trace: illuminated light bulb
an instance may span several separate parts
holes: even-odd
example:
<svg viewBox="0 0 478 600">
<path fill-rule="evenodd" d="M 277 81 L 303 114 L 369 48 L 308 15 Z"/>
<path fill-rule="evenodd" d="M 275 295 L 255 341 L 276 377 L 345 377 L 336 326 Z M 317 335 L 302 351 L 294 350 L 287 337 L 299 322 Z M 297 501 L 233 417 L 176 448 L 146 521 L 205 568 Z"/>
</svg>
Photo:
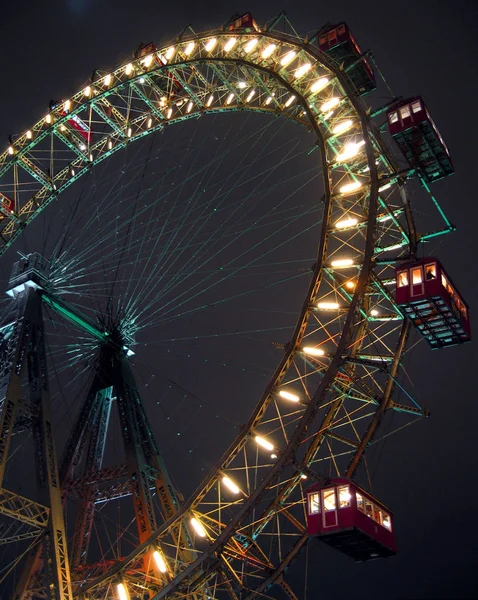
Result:
<svg viewBox="0 0 478 600">
<path fill-rule="evenodd" d="M 370 315 L 373 316 L 378 316 L 379 312 L 377 309 L 373 309 L 370 311 Z"/>
<path fill-rule="evenodd" d="M 229 52 L 235 45 L 237 41 L 238 40 L 234 37 L 231 37 L 226 43 L 224 46 L 224 50 L 225 52 Z"/>
<path fill-rule="evenodd" d="M 269 105 L 271 103 L 273 98 L 271 97 L 273 96 L 268 96 L 265 102 L 266 105 Z"/>
<path fill-rule="evenodd" d="M 105 86 L 109 86 L 111 84 L 111 80 L 112 80 L 111 74 L 107 74 L 104 79 L 103 82 Z"/>
<path fill-rule="evenodd" d="M 227 476 L 223 476 L 222 481 L 225 486 L 234 494 L 239 494 L 240 492 L 240 488 Z"/>
<path fill-rule="evenodd" d="M 362 183 L 357 181 L 355 181 L 342 186 L 339 190 L 341 194 L 348 194 L 356 191 L 362 187 Z"/>
<path fill-rule="evenodd" d="M 11 146 L 9 146 L 8 151 L 9 155 L 13 155 L 14 153 L 14 148 Z"/>
<path fill-rule="evenodd" d="M 127 137 L 130 138 L 132 134 L 132 130 L 130 126 L 127 131 Z"/>
<path fill-rule="evenodd" d="M 190 113 L 193 107 L 193 103 L 194 102 L 190 101 L 187 106 L 187 110 L 186 108 L 187 113 Z"/>
<path fill-rule="evenodd" d="M 270 456 L 271 459 L 277 459 L 277 455 L 274 453 L 273 452 Z"/>
<path fill-rule="evenodd" d="M 75 171 L 72 167 L 70 171 L 71 175 L 71 176 L 75 176 Z"/>
<path fill-rule="evenodd" d="M 392 219 L 393 218 L 392 215 L 386 215 L 379 217 L 377 220 L 380 222 L 384 222 Z"/>
<path fill-rule="evenodd" d="M 246 53 L 250 53 L 254 49 L 258 42 L 259 41 L 255 38 L 251 40 L 245 45 L 244 50 Z"/>
<path fill-rule="evenodd" d="M 279 396 L 287 400 L 294 402 L 299 402 L 300 400 L 299 396 L 285 390 L 280 390 L 279 392 Z"/>
<path fill-rule="evenodd" d="M 147 56 L 142 60 L 142 64 L 147 68 L 150 67 L 153 61 L 154 56 L 151 54 Z"/>
<path fill-rule="evenodd" d="M 310 63 L 306 63 L 302 65 L 295 71 L 294 75 L 295 77 L 296 78 L 300 78 L 310 70 L 312 65 Z"/>
<path fill-rule="evenodd" d="M 60 127 L 60 131 L 64 132 L 65 130 L 66 132 L 66 127 L 63 123 Z"/>
<path fill-rule="evenodd" d="M 297 96 L 293 95 L 289 97 L 285 104 L 285 107 L 289 107 L 292 104 L 296 97 Z"/>
<path fill-rule="evenodd" d="M 325 310 L 336 310 L 339 308 L 339 304 L 334 302 L 320 302 L 317 304 L 317 308 Z"/>
<path fill-rule="evenodd" d="M 390 188 L 392 184 L 390 183 L 386 183 L 388 184 L 385 184 L 378 189 L 379 192 L 382 192 Z"/>
<path fill-rule="evenodd" d="M 264 438 L 260 436 L 256 435 L 255 438 L 256 443 L 260 446 L 264 448 L 269 451 L 273 451 L 274 447 L 271 443 Z"/>
<path fill-rule="evenodd" d="M 69 111 L 71 107 L 71 102 L 70 100 L 66 100 L 63 105 L 63 108 L 64 112 L 69 112 Z"/>
<path fill-rule="evenodd" d="M 83 143 L 79 146 L 80 150 L 85 151 L 86 149 L 86 145 Z"/>
<path fill-rule="evenodd" d="M 31 130 L 28 130 L 26 133 L 26 138 L 30 140 L 32 139 L 32 134 Z"/>
<path fill-rule="evenodd" d="M 246 99 L 246 102 L 249 102 L 254 96 L 256 92 L 254 91 L 256 90 L 251 90 Z"/>
<path fill-rule="evenodd" d="M 329 80 L 326 76 L 315 81 L 312 85 L 310 89 L 311 93 L 316 93 L 320 91 L 325 88 L 328 84 Z"/>
<path fill-rule="evenodd" d="M 232 93 L 230 93 L 227 98 L 226 100 L 226 104 L 228 105 L 232 102 L 234 98 L 234 94 Z"/>
<path fill-rule="evenodd" d="M 187 56 L 189 56 L 192 52 L 193 51 L 195 46 L 195 42 L 190 42 L 186 47 L 184 50 L 184 54 Z"/>
<path fill-rule="evenodd" d="M 263 51 L 261 55 L 263 59 L 267 59 L 268 58 L 272 55 L 275 50 L 277 46 L 276 45 L 276 44 L 271 43 L 273 44 L 269 44 Z"/>
<path fill-rule="evenodd" d="M 173 46 L 172 46 L 167 49 L 165 56 L 166 59 L 169 60 L 174 56 L 175 51 L 175 47 Z"/>
<path fill-rule="evenodd" d="M 352 259 L 337 259 L 331 262 L 331 266 L 336 268 L 347 267 L 352 266 L 354 263 Z"/>
<path fill-rule="evenodd" d="M 359 152 L 362 145 L 364 144 L 351 142 L 346 144 L 343 150 L 338 154 L 337 154 L 335 158 L 336 162 L 343 162 L 349 159 L 355 157 Z"/>
<path fill-rule="evenodd" d="M 133 69 L 133 66 L 130 62 L 125 68 L 125 73 L 126 75 L 130 75 L 132 73 Z"/>
<path fill-rule="evenodd" d="M 83 94 L 85 97 L 89 97 L 91 94 L 91 86 L 86 86 L 83 91 Z"/>
<path fill-rule="evenodd" d="M 285 67 L 286 66 L 290 64 L 294 59 L 296 55 L 296 51 L 290 51 L 281 58 L 280 62 L 281 66 Z"/>
<path fill-rule="evenodd" d="M 52 120 L 51 115 L 52 114 L 47 114 L 45 118 L 46 123 L 49 124 L 50 124 Z"/>
<path fill-rule="evenodd" d="M 140 84 L 144 84 L 145 83 L 145 79 L 142 77 L 140 77 L 139 82 Z"/>
<path fill-rule="evenodd" d="M 348 119 L 344 121 L 343 121 L 335 126 L 332 130 L 333 135 L 338 135 L 347 131 L 353 126 L 353 121 L 349 119 Z"/>
<path fill-rule="evenodd" d="M 312 356 L 323 356 L 326 354 L 325 353 L 322 349 L 314 347 L 305 347 L 302 349 L 305 355 L 306 354 Z"/>
<path fill-rule="evenodd" d="M 170 107 L 167 112 L 167 118 L 170 119 L 172 115 L 172 111 L 173 112 L 171 107 Z"/>
<path fill-rule="evenodd" d="M 167 572 L 167 566 L 164 558 L 160 552 L 156 550 L 153 553 L 153 557 L 157 567 L 160 572 L 165 573 Z"/>
<path fill-rule="evenodd" d="M 214 96 L 212 95 L 210 95 L 207 101 L 207 107 L 210 107 L 213 102 L 214 98 Z"/>
<path fill-rule="evenodd" d="M 385 248 L 384 249 L 384 250 L 389 251 L 397 250 L 402 248 L 402 244 L 399 243 L 399 244 L 392 245 Z"/>
<path fill-rule="evenodd" d="M 307 480 L 307 475 L 303 473 L 301 475 L 301 479 L 303 480 Z"/>
<path fill-rule="evenodd" d="M 161 107 L 167 106 L 166 105 L 167 101 L 166 97 L 163 96 L 160 100 L 159 103 Z"/>
<path fill-rule="evenodd" d="M 346 288 L 350 290 L 351 290 L 355 289 L 356 283 L 352 281 L 347 281 L 345 285 Z"/>
<path fill-rule="evenodd" d="M 339 229 L 342 229 L 354 226 L 359 222 L 356 218 L 346 218 L 336 222 L 335 227 Z"/>
<path fill-rule="evenodd" d="M 237 87 L 241 89 L 245 89 L 247 87 L 247 83 L 243 81 L 239 81 L 241 82 L 238 82 Z"/>
<path fill-rule="evenodd" d="M 213 50 L 217 43 L 217 38 L 211 38 L 205 45 L 205 49 L 207 52 L 211 52 Z"/>
<path fill-rule="evenodd" d="M 111 150 L 113 145 L 113 144 L 111 140 L 108 140 L 107 146 L 109 147 L 107 148 Z"/>
<path fill-rule="evenodd" d="M 93 155 L 94 154 L 90 153 L 89 158 L 90 162 L 93 162 L 94 158 L 93 159 Z"/>
<path fill-rule="evenodd" d="M 340 104 L 340 99 L 336 97 L 333 97 L 322 105 L 320 110 L 323 112 L 327 112 L 334 108 Z"/>
<path fill-rule="evenodd" d="M 152 118 L 150 117 L 149 119 L 148 117 L 147 126 L 148 129 L 151 128 L 152 124 Z"/>
<path fill-rule="evenodd" d="M 197 518 L 193 517 L 194 518 L 191 518 L 190 522 L 198 536 L 204 538 L 205 538 L 207 534 L 206 531 L 203 526 Z"/>
<path fill-rule="evenodd" d="M 118 583 L 116 587 L 119 599 L 120 600 L 130 600 L 130 597 L 126 587 L 124 583 Z"/>
</svg>

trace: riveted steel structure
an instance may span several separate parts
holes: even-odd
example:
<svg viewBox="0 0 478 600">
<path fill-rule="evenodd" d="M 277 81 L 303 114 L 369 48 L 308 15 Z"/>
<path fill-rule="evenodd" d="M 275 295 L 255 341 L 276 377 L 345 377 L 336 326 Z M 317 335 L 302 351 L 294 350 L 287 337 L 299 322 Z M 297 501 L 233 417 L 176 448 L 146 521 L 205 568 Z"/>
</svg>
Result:
<svg viewBox="0 0 478 600">
<path fill-rule="evenodd" d="M 394 282 L 394 263 L 415 256 L 418 242 L 425 237 L 417 235 L 406 193 L 406 182 L 416 171 L 398 167 L 364 99 L 358 94 L 346 72 L 319 50 L 316 36 L 304 40 L 294 33 L 280 33 L 273 28 L 252 28 L 222 29 L 200 34 L 187 31 L 172 44 L 122 65 L 109 73 L 97 73 L 95 79 L 68 100 L 64 100 L 0 155 L 0 186 L 10 184 L 13 213 L 0 204 L 2 253 L 10 246 L 32 219 L 88 170 L 127 145 L 179 121 L 218 112 L 253 110 L 293 120 L 315 135 L 324 179 L 324 216 L 310 283 L 291 339 L 246 424 L 196 490 L 186 501 L 173 489 L 150 429 L 122 343 L 104 342 L 97 373 L 63 459 L 61 477 L 65 494 L 76 494 L 82 499 L 71 553 L 72 567 L 63 565 L 68 589 L 61 598 L 99 599 L 111 596 L 120 582 L 131 598 L 255 598 L 276 584 L 280 597 L 297 598 L 285 578 L 285 572 L 308 542 L 305 518 L 304 482 L 324 479 L 328 473 L 352 477 L 372 444 L 384 415 L 393 411 L 412 421 L 427 415 L 416 403 L 400 404 L 393 399 L 411 326 L 395 303 L 389 284 Z M 95 502 L 128 494 L 132 496 L 139 533 L 136 550 L 116 562 L 88 565 L 87 553 Z M 113 396 L 121 414 L 126 461 L 115 469 L 102 469 L 101 459 Z M 60 500 L 52 498 L 45 506 L 18 507 L 5 497 L 5 511 L 24 512 L 35 531 L 45 526 L 48 516 L 63 519 Z M 27 567 L 17 597 L 26 598 L 45 561 L 38 551 Z M 85 451 L 90 458 L 83 473 L 73 473 L 74 457 Z M 160 521 L 151 506 L 152 489 L 164 506 Z M 91 133 L 85 139 L 71 123 L 76 115 Z M 7 395 L 3 394 L 2 423 L 12 419 Z M 106 333 L 83 321 L 83 328 L 99 338 Z M 43 300 L 55 308 L 61 301 L 45 294 Z M 155 552 L 162 560 L 163 570 L 153 566 Z M 429 235 L 450 231 L 447 221 L 443 230 Z M 106 488 L 97 484 L 116 481 Z"/>
</svg>

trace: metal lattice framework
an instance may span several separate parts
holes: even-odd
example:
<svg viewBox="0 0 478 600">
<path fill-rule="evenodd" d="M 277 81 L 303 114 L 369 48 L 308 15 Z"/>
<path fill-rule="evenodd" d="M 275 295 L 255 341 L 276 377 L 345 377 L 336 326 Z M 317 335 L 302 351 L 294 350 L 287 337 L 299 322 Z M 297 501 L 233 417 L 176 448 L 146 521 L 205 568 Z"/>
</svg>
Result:
<svg viewBox="0 0 478 600">
<path fill-rule="evenodd" d="M 401 423 L 425 416 L 426 412 L 411 400 L 409 406 L 392 400 L 409 334 L 409 322 L 404 320 L 390 290 L 395 260 L 415 255 L 418 240 L 405 190 L 406 178 L 414 173 L 398 168 L 363 99 L 357 94 L 345 72 L 318 50 L 316 37 L 307 40 L 271 29 L 188 33 L 166 47 L 100 75 L 68 100 L 64 100 L 0 155 L 0 191 L 14 202 L 13 213 L 0 203 L 2 253 L 7 249 L 36 215 L 93 166 L 134 141 L 174 123 L 212 113 L 251 110 L 295 120 L 316 136 L 324 178 L 324 218 L 312 277 L 294 332 L 274 373 L 245 426 L 192 496 L 184 502 L 173 493 L 164 499 L 164 521 L 159 527 L 153 514 L 147 518 L 136 551 L 118 562 L 70 570 L 67 563 L 61 576 L 69 581 L 54 597 L 96 599 L 111 597 L 112 589 L 122 580 L 132 598 L 254 598 L 278 583 L 285 598 L 297 598 L 284 578 L 285 571 L 307 542 L 304 485 L 330 475 L 353 476 L 373 441 L 382 420 L 391 412 L 400 413 Z M 151 436 L 125 355 L 117 351 L 113 359 L 117 375 L 91 386 L 82 419 L 91 418 L 90 451 L 97 457 L 89 472 L 76 479 L 69 476 L 69 462 L 78 449 L 84 429 L 81 423 L 60 471 L 65 494 L 77 494 L 85 504 L 84 533 L 96 483 L 123 479 L 129 470 L 123 464 L 114 469 L 102 469 L 100 445 L 111 402 L 111 387 L 122 388 L 124 424 L 139 423 L 136 434 L 150 440 L 141 444 L 146 467 L 156 469 L 145 478 L 161 494 L 157 482 L 165 478 L 165 470 Z M 50 508 L 0 492 L 0 513 L 13 513 L 34 528 L 32 535 L 45 525 Z M 76 566 L 86 554 L 85 533 L 70 553 Z M 89 143 L 72 124 L 77 115 L 93 133 Z M 129 482 L 109 487 L 111 499 L 128 492 Z M 167 567 L 156 572 L 152 566 L 153 552 L 159 552 Z M 19 597 L 29 597 L 30 574 Z M 38 570 L 39 552 L 27 568 Z M 3 403 L 2 420 L 7 415 L 8 403 Z M 195 535 L 191 520 L 200 526 Z M 143 488 L 143 502 L 150 490 Z"/>
</svg>

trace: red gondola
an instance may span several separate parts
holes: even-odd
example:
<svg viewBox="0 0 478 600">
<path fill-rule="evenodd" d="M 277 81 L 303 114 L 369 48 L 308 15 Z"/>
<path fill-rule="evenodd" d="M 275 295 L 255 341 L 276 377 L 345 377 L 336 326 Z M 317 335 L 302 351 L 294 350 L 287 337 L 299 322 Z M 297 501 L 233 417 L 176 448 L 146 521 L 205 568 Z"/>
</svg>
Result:
<svg viewBox="0 0 478 600">
<path fill-rule="evenodd" d="M 90 144 L 92 137 L 92 133 L 89 127 L 78 115 L 73 113 L 67 121 L 70 126 L 77 131 L 80 136 Z M 61 116 L 66 116 L 68 112 L 63 105 L 64 103 L 62 99 L 58 101 L 50 101 L 50 110 L 53 110 L 59 106 L 62 105 L 60 112 Z"/>
<path fill-rule="evenodd" d="M 452 283 L 450 278 L 442 266 L 436 258 L 427 257 L 415 262 L 402 265 L 396 268 L 396 302 L 428 342 L 433 349 L 464 343 L 470 341 L 471 335 L 468 306 Z"/>
<path fill-rule="evenodd" d="M 411 166 L 420 170 L 423 177 L 427 182 L 432 182 L 454 173 L 454 169 L 448 149 L 420 96 L 402 101 L 387 111 L 388 123 L 390 132 Z"/>
<path fill-rule="evenodd" d="M 230 31 L 251 30 L 260 31 L 259 27 L 252 16 L 251 12 L 248 12 L 240 16 L 236 14 L 231 19 L 228 25 L 228 30 Z"/>
<path fill-rule="evenodd" d="M 344 68 L 359 94 L 364 94 L 371 91 L 376 88 L 376 85 L 374 73 L 367 59 L 362 56 L 362 52 L 346 23 L 340 23 L 320 34 L 319 39 L 319 47 L 321 51 L 325 53 L 339 63 L 343 63 Z"/>
<path fill-rule="evenodd" d="M 396 554 L 395 536 L 393 530 L 393 517 L 391 511 L 382 503 L 348 479 L 339 478 L 332 479 L 328 485 L 318 484 L 310 488 L 307 493 L 307 514 L 308 534 L 312 537 L 317 537 L 323 542 L 346 554 L 354 560 L 361 562 L 379 558 L 384 558 Z"/>
</svg>

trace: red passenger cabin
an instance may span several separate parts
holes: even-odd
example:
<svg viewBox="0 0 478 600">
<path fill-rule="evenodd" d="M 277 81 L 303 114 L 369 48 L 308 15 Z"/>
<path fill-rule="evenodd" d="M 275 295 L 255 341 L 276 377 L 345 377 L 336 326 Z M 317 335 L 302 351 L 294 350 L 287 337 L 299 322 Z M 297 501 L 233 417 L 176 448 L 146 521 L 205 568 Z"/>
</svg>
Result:
<svg viewBox="0 0 478 600">
<path fill-rule="evenodd" d="M 250 12 L 248 12 L 240 16 L 237 14 L 232 17 L 228 25 L 228 31 L 254 31 L 260 31 L 260 29 Z"/>
<path fill-rule="evenodd" d="M 13 213 L 14 211 L 14 203 L 12 199 L 0 192 L 0 201 L 3 209 L 9 212 L 9 213 Z M 5 219 L 5 214 L 4 212 L 0 212 L 0 221 L 4 219 Z"/>
<path fill-rule="evenodd" d="M 317 537 L 323 542 L 351 557 L 355 561 L 364 561 L 392 556 L 396 553 L 395 536 L 393 530 L 393 519 L 391 511 L 382 503 L 348 479 L 338 478 L 331 480 L 328 485 L 318 484 L 309 489 L 307 493 L 307 514 L 308 534 L 312 537 Z"/>
<path fill-rule="evenodd" d="M 323 32 L 319 36 L 319 48 L 323 52 L 339 63 L 343 63 L 346 72 L 359 94 L 364 94 L 371 91 L 376 88 L 375 76 L 367 58 L 362 56 L 362 52 L 354 37 L 348 27 L 345 23 L 340 23 Z"/>
<path fill-rule="evenodd" d="M 447 273 L 437 259 L 428 257 L 396 268 L 396 300 L 397 304 L 425 338 L 433 349 L 459 344 L 470 341 L 471 335 L 468 306 L 458 292 Z"/>
<path fill-rule="evenodd" d="M 426 182 L 432 182 L 454 173 L 454 169 L 448 149 L 420 96 L 401 101 L 387 112 L 389 130 L 404 155 L 412 167 L 419 169 Z"/>
</svg>

